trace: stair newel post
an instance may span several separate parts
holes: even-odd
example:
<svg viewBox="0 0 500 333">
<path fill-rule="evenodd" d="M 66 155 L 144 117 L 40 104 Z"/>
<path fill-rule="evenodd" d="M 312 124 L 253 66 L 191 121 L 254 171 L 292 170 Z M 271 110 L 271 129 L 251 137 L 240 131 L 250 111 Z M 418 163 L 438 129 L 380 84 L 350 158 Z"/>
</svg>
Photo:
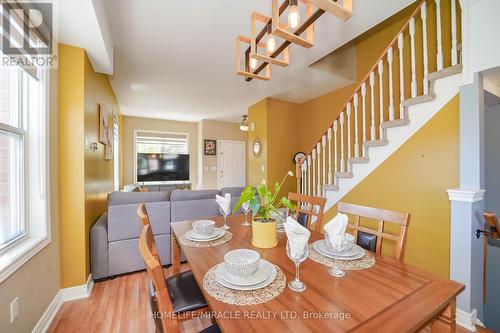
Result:
<svg viewBox="0 0 500 333">
<path fill-rule="evenodd" d="M 389 120 L 391 121 L 395 120 L 394 102 L 393 89 L 393 70 L 392 66 L 393 62 L 393 50 L 392 45 L 388 50 L 388 65 L 389 85 Z"/>
<path fill-rule="evenodd" d="M 359 134 L 358 115 L 358 107 L 359 103 L 358 98 L 358 93 L 355 93 L 353 98 L 354 112 L 354 120 L 355 124 L 354 128 L 355 136 L 354 153 L 354 157 L 357 158 L 359 157 Z"/>
<path fill-rule="evenodd" d="M 344 114 L 343 110 L 340 114 L 340 149 L 341 147 L 340 156 L 340 172 L 344 172 L 345 170 L 344 151 Z"/>
<path fill-rule="evenodd" d="M 438 71 L 443 69 L 443 58 L 442 45 L 442 41 L 441 10 L 441 0 L 435 0 L 436 4 L 436 23 L 437 33 L 436 31 L 437 39 L 437 69 Z"/>
<path fill-rule="evenodd" d="M 318 170 L 317 181 L 317 196 L 321 196 L 322 191 L 321 180 L 321 166 L 320 159 L 321 147 L 321 143 L 319 142 L 318 141 L 316 149 L 317 153 L 317 166 Z"/>
<path fill-rule="evenodd" d="M 312 195 L 311 186 L 311 155 L 308 155 L 307 158 L 307 195 Z"/>
<path fill-rule="evenodd" d="M 352 112 L 351 108 L 351 104 L 352 103 L 348 102 L 346 107 L 347 121 L 347 158 L 348 160 L 352 157 L 351 152 L 351 112 Z M 347 167 L 347 171 L 349 171 L 349 167 Z"/>
<path fill-rule="evenodd" d="M 331 185 L 332 185 L 332 128 L 330 127 L 327 132 L 328 144 L 328 156 L 329 154 L 328 161 L 328 184 Z"/>
<path fill-rule="evenodd" d="M 457 36 L 457 32 L 456 11 L 456 0 L 451 0 L 451 34 L 452 40 L 451 61 L 451 65 L 454 66 L 458 64 L 458 57 Z"/>
<path fill-rule="evenodd" d="M 365 143 L 367 141 L 366 126 L 366 83 L 364 81 L 361 87 L 362 103 L 362 117 L 363 137 L 363 146 L 362 155 L 364 158 L 366 154 Z"/>
<path fill-rule="evenodd" d="M 311 195 L 316 195 L 316 177 L 315 172 L 316 154 L 316 148 L 313 148 L 312 153 L 312 180 Z"/>
<path fill-rule="evenodd" d="M 400 109 L 399 107 L 400 115 L 400 119 L 404 119 L 405 117 L 405 111 L 403 106 L 403 102 L 405 98 L 404 93 L 404 69 L 403 50 L 404 44 L 403 33 L 400 33 L 398 37 L 399 60 L 400 88 Z"/>
<path fill-rule="evenodd" d="M 338 136 L 337 137 L 338 126 L 338 122 L 336 119 L 333 124 L 334 138 L 334 174 L 338 172 L 338 144 L 337 140 Z M 334 179 L 334 184 L 337 184 L 337 180 L 335 176 Z"/>
<path fill-rule="evenodd" d="M 370 80 L 369 78 L 370 87 L 371 107 L 371 140 L 376 140 L 375 116 L 375 98 L 374 91 L 375 77 L 375 73 L 372 71 L 370 74 Z"/>
<path fill-rule="evenodd" d="M 428 76 L 429 71 L 428 70 L 428 54 L 427 31 L 427 14 L 426 1 L 423 1 L 421 8 L 422 29 L 423 37 L 423 63 L 424 67 L 423 88 L 423 94 L 426 95 L 429 93 L 429 89 Z"/>
<path fill-rule="evenodd" d="M 379 137 L 382 141 L 383 137 L 383 132 L 382 125 L 384 121 L 384 108 L 383 93 L 384 95 L 383 88 L 383 60 L 380 60 L 378 64 L 379 89 L 379 112 L 380 116 L 379 127 Z"/>
<path fill-rule="evenodd" d="M 411 40 L 411 80 L 412 78 L 411 85 L 411 97 L 413 98 L 417 97 L 417 91 L 416 70 L 415 48 L 415 20 L 413 16 L 410 20 L 409 24 L 409 28 Z"/>
<path fill-rule="evenodd" d="M 326 139 L 326 135 L 323 135 L 322 140 L 322 157 L 323 155 L 322 162 L 323 171 L 322 176 L 322 184 L 323 186 L 326 185 L 327 181 L 326 174 L 326 162 L 327 158 L 326 151 L 326 143 L 327 145 Z"/>
</svg>

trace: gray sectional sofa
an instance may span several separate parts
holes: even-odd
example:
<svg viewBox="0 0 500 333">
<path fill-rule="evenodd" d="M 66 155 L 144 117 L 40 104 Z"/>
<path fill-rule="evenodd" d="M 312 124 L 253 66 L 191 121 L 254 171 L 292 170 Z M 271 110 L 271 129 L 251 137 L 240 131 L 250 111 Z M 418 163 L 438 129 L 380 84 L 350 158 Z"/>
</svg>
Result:
<svg viewBox="0 0 500 333">
<path fill-rule="evenodd" d="M 244 188 L 225 188 L 221 190 L 174 190 L 171 194 L 167 192 L 111 192 L 108 197 L 108 209 L 93 226 L 90 232 L 91 273 L 94 280 L 98 280 L 125 273 L 141 270 L 145 267 L 138 248 L 138 241 L 140 230 L 140 223 L 136 213 L 138 204 L 144 202 L 149 216 L 152 229 L 159 250 L 162 263 L 167 266 L 171 262 L 170 247 L 170 224 L 176 222 L 211 217 L 220 215 L 215 199 L 216 194 L 231 193 L 233 207 Z"/>
</svg>

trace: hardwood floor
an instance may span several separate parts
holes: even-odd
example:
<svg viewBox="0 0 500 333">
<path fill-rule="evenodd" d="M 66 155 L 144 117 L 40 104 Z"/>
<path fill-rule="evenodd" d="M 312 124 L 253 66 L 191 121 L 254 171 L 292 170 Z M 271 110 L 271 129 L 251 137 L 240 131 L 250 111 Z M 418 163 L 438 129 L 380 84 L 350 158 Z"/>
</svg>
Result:
<svg viewBox="0 0 500 333">
<path fill-rule="evenodd" d="M 155 328 L 150 309 L 147 287 L 148 278 L 145 272 L 138 272 L 119 276 L 114 279 L 95 283 L 90 298 L 77 300 L 64 303 L 49 328 L 48 332 L 62 332 L 66 333 L 79 332 L 91 332 L 102 333 L 112 332 L 155 333 Z M 183 323 L 181 330 L 186 333 L 195 333 L 212 324 L 209 319 L 197 319 Z M 469 333 L 469 331 L 457 325 L 457 333 Z M 491 333 L 491 331 L 478 327 L 478 333 Z M 182 271 L 190 268 L 186 263 L 181 267 Z M 171 269 L 166 269 L 166 277 L 171 274 Z M 424 329 L 421 333 L 430 332 L 430 329 Z"/>
</svg>

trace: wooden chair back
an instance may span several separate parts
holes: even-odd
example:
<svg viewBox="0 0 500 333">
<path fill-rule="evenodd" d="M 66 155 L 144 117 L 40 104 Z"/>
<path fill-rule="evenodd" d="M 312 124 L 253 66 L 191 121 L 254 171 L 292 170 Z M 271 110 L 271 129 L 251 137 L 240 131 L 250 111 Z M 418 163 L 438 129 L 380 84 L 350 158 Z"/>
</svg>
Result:
<svg viewBox="0 0 500 333">
<path fill-rule="evenodd" d="M 324 210 L 326 202 L 326 198 L 304 195 L 296 193 L 290 192 L 288 195 L 288 199 L 292 202 L 296 202 L 296 212 L 292 215 L 297 221 L 302 222 L 299 220 L 305 219 L 304 223 L 306 228 L 310 229 L 313 221 L 313 217 L 317 217 L 314 226 L 314 231 L 319 231 L 322 225 L 323 221 Z"/>
<path fill-rule="evenodd" d="M 152 252 L 154 244 L 154 239 L 149 225 L 142 226 L 142 228 L 139 240 L 139 249 L 146 266 L 148 276 L 152 283 L 154 288 L 159 313 L 155 315 L 160 316 L 163 332 L 180 332 L 178 321 L 172 317 L 173 311 L 173 306 L 169 296 L 162 265 Z"/>
<path fill-rule="evenodd" d="M 489 229 L 487 231 L 491 232 L 488 236 L 494 239 L 499 239 L 500 237 L 500 228 L 496 214 L 497 213 L 485 212 L 483 215 Z"/>
<path fill-rule="evenodd" d="M 141 225 L 142 229 L 145 226 L 149 226 L 148 231 L 151 235 L 150 234 L 151 242 L 151 252 L 152 254 L 161 265 L 161 262 L 154 237 L 153 234 L 152 229 L 150 225 L 149 217 L 144 203 L 142 203 L 138 205 L 137 212 Z"/>
<path fill-rule="evenodd" d="M 382 249 L 382 240 L 385 239 L 393 241 L 396 243 L 395 259 L 402 262 L 404 259 L 407 235 L 410 219 L 410 214 L 387 210 L 339 202 L 338 205 L 338 212 L 341 213 L 353 215 L 355 217 L 354 224 L 348 224 L 348 228 L 353 229 L 355 238 L 358 239 L 358 231 L 376 236 L 376 248 L 375 252 L 380 254 Z M 362 217 L 378 221 L 377 230 L 371 229 L 360 225 L 360 221 Z M 392 223 L 400 226 L 400 230 L 399 235 L 390 234 L 385 232 L 384 229 L 385 223 Z"/>
</svg>

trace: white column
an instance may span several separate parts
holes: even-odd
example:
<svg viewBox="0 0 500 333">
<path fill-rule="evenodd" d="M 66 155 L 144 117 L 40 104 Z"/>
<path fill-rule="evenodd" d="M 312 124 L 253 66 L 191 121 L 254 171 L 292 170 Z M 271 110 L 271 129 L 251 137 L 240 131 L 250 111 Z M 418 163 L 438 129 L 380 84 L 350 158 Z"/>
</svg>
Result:
<svg viewBox="0 0 500 333">
<path fill-rule="evenodd" d="M 319 141 L 317 144 L 316 150 L 317 152 L 317 166 L 318 170 L 317 181 L 317 196 L 321 196 L 322 194 L 321 175 L 321 165 L 320 161 L 321 145 Z"/>
<path fill-rule="evenodd" d="M 326 135 L 323 135 L 322 140 L 322 156 L 323 156 L 322 160 L 323 166 L 322 183 L 323 187 L 327 182 L 326 173 L 326 161 L 327 157 L 326 152 Z"/>
<path fill-rule="evenodd" d="M 338 122 L 336 119 L 333 124 L 334 138 L 334 173 L 338 172 L 338 144 L 337 140 L 338 136 L 337 137 L 338 126 Z M 337 179 L 338 178 L 334 177 L 334 184 L 337 184 Z"/>
<path fill-rule="evenodd" d="M 308 180 L 307 189 L 307 195 L 312 195 L 311 186 L 311 155 L 308 155 L 307 158 L 307 167 L 308 177 L 307 182 Z"/>
<path fill-rule="evenodd" d="M 417 97 L 417 91 L 416 70 L 415 49 L 415 20 L 413 16 L 410 21 L 409 28 L 411 40 L 411 80 L 412 78 L 411 85 L 411 97 L 413 98 Z"/>
<path fill-rule="evenodd" d="M 457 33 L 456 12 L 456 0 L 450 0 L 451 2 L 451 27 L 452 43 L 451 58 L 451 62 L 452 66 L 454 66 L 458 64 L 458 58 L 457 37 Z"/>
<path fill-rule="evenodd" d="M 316 184 L 315 167 L 316 155 L 316 151 L 315 147 L 312 151 L 312 180 L 311 195 L 314 196 L 316 195 Z"/>
<path fill-rule="evenodd" d="M 442 42 L 442 37 L 441 16 L 441 0 L 435 0 L 436 4 L 436 15 L 437 37 L 437 69 L 438 71 L 443 69 L 443 63 Z"/>
<path fill-rule="evenodd" d="M 341 148 L 340 155 L 341 153 L 340 160 L 340 172 L 344 172 L 345 170 L 344 151 L 344 114 L 343 110 L 340 114 L 340 144 Z"/>
<path fill-rule="evenodd" d="M 404 119 L 405 117 L 405 111 L 403 106 L 403 102 L 405 98 L 404 93 L 404 68 L 403 53 L 404 41 L 403 37 L 403 33 L 400 33 L 398 37 L 399 60 L 400 85 L 400 109 L 399 107 L 400 115 L 400 119 Z"/>
<path fill-rule="evenodd" d="M 330 127 L 327 132 L 328 144 L 328 156 L 329 154 L 328 161 L 328 184 L 331 185 L 332 183 L 332 128 Z"/>
<path fill-rule="evenodd" d="M 358 111 L 358 93 L 355 93 L 353 99 L 354 110 L 355 134 L 354 154 L 354 155 L 357 159 L 359 156 L 359 140 Z"/>
<path fill-rule="evenodd" d="M 369 80 L 370 86 L 371 107 L 371 140 L 376 140 L 375 116 L 375 100 L 374 91 L 375 77 L 375 73 L 371 71 L 370 76 L 370 82 Z"/>
<path fill-rule="evenodd" d="M 363 82 L 362 87 L 361 85 L 362 105 L 362 117 L 363 137 L 363 145 L 364 147 L 364 143 L 367 141 L 366 124 L 366 111 L 367 113 L 366 106 L 366 82 Z M 365 155 L 365 149 L 363 149 L 363 158 Z"/>
<path fill-rule="evenodd" d="M 423 88 L 423 94 L 425 95 L 429 93 L 428 72 L 428 54 L 427 31 L 427 26 L 426 21 L 427 17 L 426 6 L 426 2 L 424 1 L 421 6 L 422 31 L 423 35 L 423 63 L 424 67 Z"/>
<path fill-rule="evenodd" d="M 383 91 L 383 60 L 380 60 L 378 64 L 379 87 L 379 112 L 380 116 L 379 129 L 379 138 L 383 140 L 383 133 L 382 124 L 384 121 L 384 112 Z"/>
<path fill-rule="evenodd" d="M 394 103 L 393 98 L 394 100 L 393 93 L 393 70 L 392 66 L 393 62 L 393 50 L 392 45 L 388 50 L 388 65 L 389 71 L 388 69 L 389 81 L 389 120 L 392 121 L 395 119 Z"/>
<path fill-rule="evenodd" d="M 347 157 L 348 159 L 352 157 L 351 150 L 351 108 L 351 104 L 352 103 L 348 102 L 346 107 L 347 121 Z M 349 171 L 348 169 L 347 167 L 347 171 Z"/>
</svg>

